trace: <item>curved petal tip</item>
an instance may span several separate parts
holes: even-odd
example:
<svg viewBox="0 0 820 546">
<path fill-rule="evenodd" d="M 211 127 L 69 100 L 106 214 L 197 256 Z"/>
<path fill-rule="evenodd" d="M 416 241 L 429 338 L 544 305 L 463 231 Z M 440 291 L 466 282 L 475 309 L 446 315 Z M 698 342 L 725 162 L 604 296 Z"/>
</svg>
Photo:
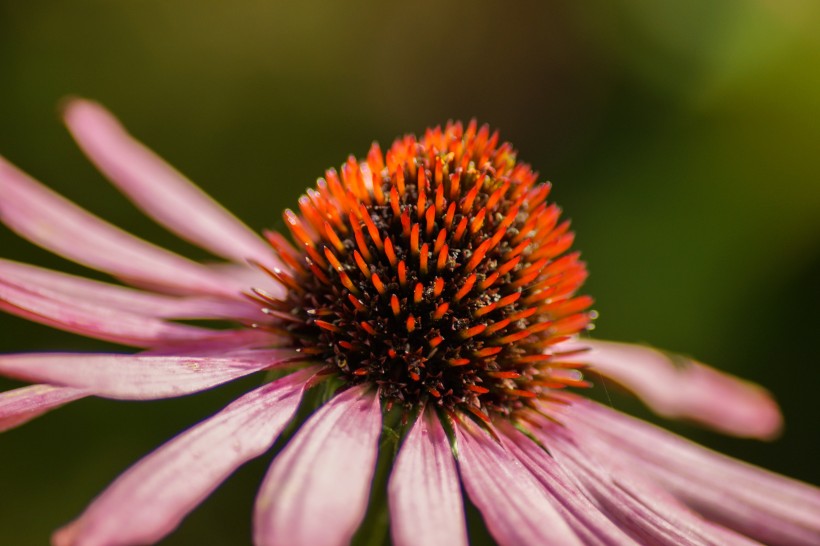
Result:
<svg viewBox="0 0 820 546">
<path fill-rule="evenodd" d="M 72 119 L 87 113 L 101 113 L 113 120 L 113 115 L 108 112 L 99 102 L 76 95 L 67 95 L 60 99 L 57 106 L 57 110 L 61 118 L 68 123 Z"/>
<path fill-rule="evenodd" d="M 727 434 L 769 440 L 776 438 L 782 429 L 783 421 L 779 407 L 769 392 L 755 384 L 725 373 L 685 357 L 680 357 L 645 346 L 585 339 L 573 341 L 572 345 L 585 346 L 590 350 L 582 356 L 594 370 L 622 385 L 639 397 L 653 410 L 666 417 L 689 419 Z"/>
</svg>

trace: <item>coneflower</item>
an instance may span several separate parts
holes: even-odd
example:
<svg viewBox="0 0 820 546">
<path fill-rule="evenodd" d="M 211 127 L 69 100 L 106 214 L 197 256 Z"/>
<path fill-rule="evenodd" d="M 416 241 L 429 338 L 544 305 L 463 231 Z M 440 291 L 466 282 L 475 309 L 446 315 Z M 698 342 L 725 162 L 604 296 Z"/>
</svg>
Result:
<svg viewBox="0 0 820 546">
<path fill-rule="evenodd" d="M 0 159 L 0 220 L 20 235 L 60 255 L 109 274 L 136 288 L 94 281 L 0 259 L 0 308 L 20 316 L 73 332 L 142 349 L 139 354 L 0 354 L 0 373 L 38 384 L 0 393 L 0 430 L 11 428 L 66 403 L 88 396 L 141 400 L 179 396 L 204 390 L 252 373 L 269 370 L 267 382 L 154 451 L 123 474 L 76 520 L 53 535 L 57 546 L 146 544 L 159 541 L 241 464 L 268 451 L 298 416 L 308 414 L 275 458 L 258 494 L 253 525 L 256 545 L 343 545 L 351 541 L 370 505 L 388 499 L 391 537 L 395 544 L 468 544 L 461 489 L 478 509 L 495 540 L 504 545 L 539 544 L 820 544 L 820 492 L 815 488 L 730 459 L 584 398 L 587 368 L 627 386 L 660 414 L 695 420 L 729 434 L 768 438 L 780 428 L 779 410 L 764 390 L 690 360 L 682 364 L 651 348 L 588 339 L 592 298 L 577 294 L 587 274 L 559 208 L 547 201 L 550 188 L 484 125 L 455 123 L 397 140 L 384 154 L 375 143 L 362 162 L 352 157 L 338 171 L 331 169 L 284 216 L 290 237 L 272 231 L 260 238 L 126 133 L 106 111 L 94 103 L 73 100 L 66 109 L 67 126 L 94 163 L 146 213 L 178 235 L 232 262 L 215 266 L 196 263 L 140 240 L 85 212 Z M 228 319 L 236 326 L 222 330 L 180 323 L 177 319 Z M 387 484 L 376 478 L 376 460 L 390 472 Z"/>
<path fill-rule="evenodd" d="M 560 210 L 546 201 L 551 186 L 536 183 L 536 176 L 526 164 L 516 163 L 515 152 L 508 144 L 499 147 L 486 126 L 477 132 L 473 122 L 464 131 L 458 123 L 428 131 L 420 142 L 411 136 L 397 141 L 385 156 L 374 143 L 364 163 L 352 157 L 341 167 L 341 177 L 333 169 L 299 200 L 300 216 L 288 209 L 284 216 L 296 248 L 275 232 L 267 236 L 286 268 L 269 273 L 289 290 L 283 298 L 256 293 L 261 305 L 272 316 L 282 319 L 273 327 L 293 338 L 294 347 L 321 362 L 348 385 L 375 385 L 387 410 L 398 404 L 411 413 L 429 404 L 452 414 L 467 412 L 487 423 L 494 417 L 509 417 L 558 387 L 583 386 L 576 351 L 569 353 L 553 348 L 585 328 L 590 320 L 590 297 L 573 297 L 587 275 L 577 253 L 563 255 L 574 240 L 567 221 L 559 223 Z"/>
</svg>

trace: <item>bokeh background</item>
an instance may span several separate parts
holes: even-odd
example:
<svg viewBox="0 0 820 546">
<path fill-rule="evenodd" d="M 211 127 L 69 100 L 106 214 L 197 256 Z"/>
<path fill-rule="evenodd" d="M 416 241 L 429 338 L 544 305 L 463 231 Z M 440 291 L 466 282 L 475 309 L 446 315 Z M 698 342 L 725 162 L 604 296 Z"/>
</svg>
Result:
<svg viewBox="0 0 820 546">
<path fill-rule="evenodd" d="M 374 138 L 386 146 L 395 136 L 454 118 L 474 117 L 497 127 L 554 186 L 553 197 L 573 220 L 577 238 L 592 273 L 586 290 L 597 298 L 597 337 L 650 344 L 691 355 L 766 385 L 782 404 L 787 424 L 783 436 L 773 443 L 727 439 L 678 422 L 669 427 L 708 445 L 782 473 L 817 483 L 820 334 L 820 3 L 809 0 L 616 0 L 581 2 L 530 1 L 302 2 L 183 0 L 28 2 L 0 1 L 0 153 L 63 194 L 144 237 L 199 258 L 207 256 L 172 237 L 139 214 L 84 160 L 57 119 L 57 104 L 66 95 L 81 95 L 103 101 L 138 136 L 255 228 L 282 227 L 281 214 L 328 166 L 340 164 L 350 152 L 362 156 Z M 257 380 L 253 379 L 186 399 L 141 404 L 85 399 L 0 436 L 0 545 L 44 545 L 51 530 L 78 514 L 92 497 L 137 458 L 218 408 Z M 186 520 L 166 544 L 247 544 L 253 496 L 270 457 L 248 464 Z M 122 350 L 4 316 L 0 317 L 0 350 Z M 29 244 L 0 227 L 0 255 L 81 274 L 86 272 Z M 639 404 L 614 391 L 613 405 L 653 419 Z"/>
</svg>

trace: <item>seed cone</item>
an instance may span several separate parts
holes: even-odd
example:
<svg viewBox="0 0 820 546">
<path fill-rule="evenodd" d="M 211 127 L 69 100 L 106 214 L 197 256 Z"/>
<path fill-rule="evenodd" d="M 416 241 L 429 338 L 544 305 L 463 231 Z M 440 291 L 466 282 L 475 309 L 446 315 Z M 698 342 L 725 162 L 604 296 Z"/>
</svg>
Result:
<svg viewBox="0 0 820 546">
<path fill-rule="evenodd" d="M 278 233 L 266 234 L 286 268 L 269 272 L 289 289 L 281 300 L 257 291 L 255 297 L 275 320 L 274 328 L 290 337 L 296 347 L 322 361 L 349 384 L 374 383 L 387 404 L 401 404 L 410 409 L 431 402 L 450 410 L 470 411 L 483 419 L 512 413 L 552 389 L 586 385 L 570 354 L 555 354 L 549 347 L 588 327 L 593 314 L 587 311 L 592 298 L 574 295 L 588 274 L 577 253 L 564 254 L 574 241 L 567 221 L 559 223 L 560 208 L 545 201 L 551 185 L 537 182 L 537 176 L 527 164 L 517 163 L 514 149 L 507 143 L 498 146 L 498 135 L 472 121 L 465 129 L 460 122 L 427 131 L 421 140 L 409 135 L 396 141 L 385 155 L 375 143 L 362 163 L 351 156 L 338 173 L 332 169 L 299 199 L 300 214 L 287 210 L 284 216 L 295 246 Z"/>
</svg>

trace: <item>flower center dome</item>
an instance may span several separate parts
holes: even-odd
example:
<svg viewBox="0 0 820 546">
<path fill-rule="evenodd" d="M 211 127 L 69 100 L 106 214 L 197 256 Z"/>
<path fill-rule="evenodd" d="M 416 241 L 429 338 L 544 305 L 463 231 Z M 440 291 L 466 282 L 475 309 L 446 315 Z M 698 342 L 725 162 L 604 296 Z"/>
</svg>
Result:
<svg viewBox="0 0 820 546">
<path fill-rule="evenodd" d="M 527 164 L 517 163 L 515 150 L 508 144 L 498 145 L 498 135 L 472 122 L 465 129 L 459 122 L 427 131 L 421 140 L 409 135 L 396 141 L 385 155 L 375 143 L 362 163 L 352 157 L 341 167 L 341 176 L 333 169 L 299 200 L 300 214 L 289 210 L 284 214 L 294 245 L 276 232 L 267 235 L 286 268 L 269 272 L 288 288 L 282 299 L 256 294 L 294 345 L 323 363 L 348 384 L 373 383 L 388 405 L 401 404 L 410 409 L 422 403 L 434 403 L 448 409 L 470 411 L 482 418 L 513 413 L 550 389 L 585 385 L 573 362 L 556 358 L 550 347 L 589 326 L 591 298 L 574 294 L 588 274 L 577 253 L 565 254 L 574 240 L 567 221 L 559 223 L 560 208 L 545 201 L 551 185 L 537 182 L 537 176 Z"/>
</svg>

